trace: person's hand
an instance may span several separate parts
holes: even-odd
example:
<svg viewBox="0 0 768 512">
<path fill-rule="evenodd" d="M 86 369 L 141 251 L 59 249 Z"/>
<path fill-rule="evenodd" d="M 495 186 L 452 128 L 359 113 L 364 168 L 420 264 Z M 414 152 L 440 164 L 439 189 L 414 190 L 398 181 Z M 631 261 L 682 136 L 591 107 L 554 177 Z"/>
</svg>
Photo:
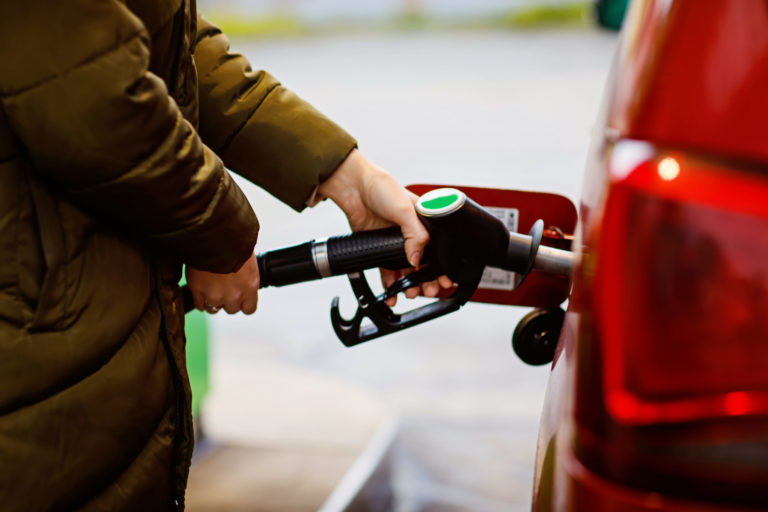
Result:
<svg viewBox="0 0 768 512">
<path fill-rule="evenodd" d="M 353 231 L 371 230 L 386 227 L 395 224 L 400 226 L 405 240 L 405 249 L 408 260 L 414 268 L 418 266 L 429 238 L 428 232 L 419 220 L 414 209 L 417 196 L 404 188 L 387 172 L 370 162 L 358 150 L 353 150 L 329 178 L 320 185 L 318 193 L 331 199 L 345 212 Z M 441 276 L 438 280 L 425 283 L 420 288 L 412 288 L 406 291 L 406 297 L 412 298 L 420 294 L 429 297 L 435 297 L 439 292 L 441 287 L 449 288 L 454 285 L 447 276 Z M 398 273 L 407 273 L 413 269 L 398 272 L 381 269 L 382 281 L 385 287 L 390 286 L 397 278 Z M 391 306 L 395 305 L 396 298 L 392 297 L 386 302 Z"/>
<path fill-rule="evenodd" d="M 212 314 L 223 308 L 227 313 L 232 314 L 241 311 L 246 314 L 252 314 L 257 308 L 260 278 L 256 255 L 252 255 L 239 270 L 233 273 L 225 274 L 218 274 L 195 269 L 188 266 L 186 268 L 186 280 L 193 297 L 196 309 L 206 311 Z"/>
</svg>

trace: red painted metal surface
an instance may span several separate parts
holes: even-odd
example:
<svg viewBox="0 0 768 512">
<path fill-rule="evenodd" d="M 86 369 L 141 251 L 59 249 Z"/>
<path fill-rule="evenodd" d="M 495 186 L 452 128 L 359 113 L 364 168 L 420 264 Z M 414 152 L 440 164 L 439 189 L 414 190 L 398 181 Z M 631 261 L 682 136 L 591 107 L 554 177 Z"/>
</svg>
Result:
<svg viewBox="0 0 768 512">
<path fill-rule="evenodd" d="M 418 196 L 437 188 L 450 187 L 459 189 L 478 204 L 485 207 L 514 208 L 519 211 L 518 232 L 527 233 L 538 219 L 543 219 L 546 227 L 555 227 L 567 234 L 572 234 L 575 228 L 577 217 L 576 208 L 568 198 L 556 194 L 499 189 L 433 184 L 414 184 L 406 187 Z M 561 304 L 569 296 L 570 286 L 568 277 L 545 274 L 533 271 L 518 289 L 509 291 L 479 288 L 470 300 L 476 302 L 533 307 L 552 307 Z M 559 246 L 556 240 L 544 238 L 542 244 Z"/>
<path fill-rule="evenodd" d="M 721 511 L 750 510 L 735 505 L 763 493 L 761 461 L 765 442 L 765 417 L 743 417 L 760 409 L 737 393 L 719 404 L 723 418 L 713 419 L 686 417 L 685 410 L 674 407 L 659 411 L 678 424 L 648 425 L 659 417 L 637 416 L 634 426 L 608 413 L 602 370 L 617 361 L 607 362 L 597 327 L 601 312 L 592 309 L 597 268 L 596 245 L 607 228 L 606 205 L 614 192 L 612 184 L 625 177 L 610 173 L 615 143 L 629 139 L 648 144 L 656 150 L 709 161 L 734 163 L 740 178 L 729 183 L 727 172 L 714 177 L 706 172 L 698 174 L 705 181 L 689 184 L 696 192 L 679 187 L 649 187 L 647 194 L 662 201 L 677 201 L 737 211 L 765 219 L 768 163 L 768 0 L 633 0 L 609 83 L 601 136 L 587 168 L 581 206 L 581 268 L 576 272 L 569 310 L 553 366 L 540 427 L 532 509 L 536 511 Z M 709 488 L 712 496 L 727 484 L 713 503 L 701 490 Z M 637 173 L 631 180 L 656 178 L 650 173 Z M 631 356 L 624 364 L 634 365 Z M 655 490 L 660 482 L 665 491 Z"/>
<path fill-rule="evenodd" d="M 623 45 L 619 55 L 616 89 L 608 125 L 617 130 L 620 137 L 644 140 L 684 149 L 760 161 L 768 160 L 768 93 L 768 3 L 763 0 L 655 0 L 636 3 L 623 35 Z"/>
</svg>

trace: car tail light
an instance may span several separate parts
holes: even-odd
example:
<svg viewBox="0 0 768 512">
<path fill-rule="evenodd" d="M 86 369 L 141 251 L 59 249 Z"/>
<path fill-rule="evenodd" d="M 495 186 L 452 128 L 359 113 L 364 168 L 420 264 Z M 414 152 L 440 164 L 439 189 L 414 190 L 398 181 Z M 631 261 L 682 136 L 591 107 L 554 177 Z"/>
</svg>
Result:
<svg viewBox="0 0 768 512">
<path fill-rule="evenodd" d="M 646 489 L 689 497 L 766 504 L 768 480 L 768 169 L 705 160 L 680 153 L 657 151 L 639 143 L 623 142 L 616 145 L 610 169 L 612 178 L 595 244 L 590 333 L 592 350 L 581 363 L 580 381 L 593 381 L 581 387 L 577 400 L 577 417 L 581 426 L 577 452 L 584 463 L 608 477 Z M 623 166 L 621 155 L 642 156 Z"/>
<path fill-rule="evenodd" d="M 751 175 L 672 155 L 662 156 L 640 164 L 614 186 L 607 205 L 598 257 L 595 294 L 597 319 L 604 349 L 605 364 L 603 368 L 607 409 L 617 421 L 628 423 L 655 423 L 749 414 L 768 414 L 768 176 Z"/>
</svg>

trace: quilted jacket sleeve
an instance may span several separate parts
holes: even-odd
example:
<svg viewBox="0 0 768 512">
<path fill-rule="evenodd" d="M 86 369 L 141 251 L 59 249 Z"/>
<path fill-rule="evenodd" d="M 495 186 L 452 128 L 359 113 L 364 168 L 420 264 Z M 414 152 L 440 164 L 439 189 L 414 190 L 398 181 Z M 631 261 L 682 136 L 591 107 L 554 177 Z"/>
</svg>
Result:
<svg viewBox="0 0 768 512">
<path fill-rule="evenodd" d="M 117 0 L 31 0 L 24 2 L 3 2 L 0 12 L 0 66 L 0 101 L 13 131 L 23 145 L 41 178 L 93 216 L 117 225 L 177 253 L 182 260 L 198 268 L 219 272 L 234 271 L 251 255 L 258 231 L 258 222 L 248 202 L 220 161 L 201 141 L 193 127 L 184 120 L 161 79 L 149 72 L 149 37 L 141 21 Z"/>
<path fill-rule="evenodd" d="M 341 128 L 293 93 L 281 86 L 277 80 L 265 71 L 253 71 L 244 56 L 229 52 L 229 42 L 219 29 L 198 16 L 197 38 L 194 57 L 198 73 L 200 109 L 200 133 L 204 141 L 221 156 L 227 167 L 260 186 L 285 203 L 299 211 L 303 208 L 317 185 L 329 176 L 356 145 L 355 140 Z"/>
</svg>

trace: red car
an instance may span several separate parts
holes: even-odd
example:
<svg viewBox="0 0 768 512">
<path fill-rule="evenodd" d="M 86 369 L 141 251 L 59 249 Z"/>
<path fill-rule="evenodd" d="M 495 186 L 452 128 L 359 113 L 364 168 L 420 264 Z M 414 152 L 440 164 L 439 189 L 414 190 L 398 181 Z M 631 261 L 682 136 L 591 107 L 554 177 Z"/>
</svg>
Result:
<svg viewBox="0 0 768 512">
<path fill-rule="evenodd" d="M 645 0 L 631 4 L 607 91 L 602 122 L 587 170 L 577 246 L 581 256 L 553 365 L 540 429 L 533 500 L 534 511 L 714 511 L 768 509 L 768 0 Z"/>
</svg>

